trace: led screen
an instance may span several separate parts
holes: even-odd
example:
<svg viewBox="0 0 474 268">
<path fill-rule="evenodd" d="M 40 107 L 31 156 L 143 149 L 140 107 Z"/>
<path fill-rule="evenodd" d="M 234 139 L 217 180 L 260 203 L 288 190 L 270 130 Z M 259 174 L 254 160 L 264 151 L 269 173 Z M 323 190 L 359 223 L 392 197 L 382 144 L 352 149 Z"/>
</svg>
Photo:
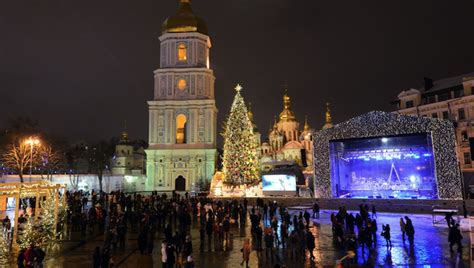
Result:
<svg viewBox="0 0 474 268">
<path fill-rule="evenodd" d="M 330 151 L 332 190 L 334 197 L 345 198 L 417 199 L 438 199 L 431 134 L 417 134 L 357 139 L 335 140 L 330 142 Z"/>
<path fill-rule="evenodd" d="M 268 174 L 262 176 L 262 190 L 265 191 L 296 191 L 296 178 L 294 175 L 282 174 Z"/>
</svg>

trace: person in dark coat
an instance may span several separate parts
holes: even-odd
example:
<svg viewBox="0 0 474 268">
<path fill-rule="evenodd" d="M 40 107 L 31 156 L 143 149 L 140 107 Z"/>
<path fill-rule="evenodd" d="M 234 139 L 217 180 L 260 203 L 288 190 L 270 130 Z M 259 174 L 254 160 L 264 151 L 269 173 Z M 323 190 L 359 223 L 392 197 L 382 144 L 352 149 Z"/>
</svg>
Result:
<svg viewBox="0 0 474 268">
<path fill-rule="evenodd" d="M 175 254 L 175 249 L 173 245 L 169 243 L 166 250 L 167 257 L 167 261 L 166 263 L 169 268 L 173 268 L 176 261 Z"/>
<path fill-rule="evenodd" d="M 313 206 L 313 217 L 314 219 L 316 214 L 316 218 L 320 219 L 319 218 L 319 216 L 320 208 L 318 204 L 319 203 L 314 203 Z"/>
<path fill-rule="evenodd" d="M 450 252 L 453 252 L 453 245 L 457 245 L 458 252 L 461 253 L 462 251 L 462 242 L 461 244 L 462 238 L 463 238 L 459 229 L 459 224 L 456 224 L 450 228 L 448 237 L 448 241 L 450 244 Z"/>
<path fill-rule="evenodd" d="M 24 268 L 25 266 L 24 261 L 25 263 L 25 249 L 21 249 L 17 257 L 17 262 L 18 268 Z"/>
<path fill-rule="evenodd" d="M 266 252 L 266 258 L 267 260 L 270 254 L 271 257 L 272 262 L 274 257 L 274 254 L 273 250 L 274 244 L 274 237 L 272 232 L 271 229 L 267 229 L 265 232 L 264 240 L 265 242 Z"/>
<path fill-rule="evenodd" d="M 143 255 L 145 252 L 147 245 L 147 233 L 145 231 L 141 231 L 138 237 L 138 245 L 140 253 L 141 254 Z"/>
<path fill-rule="evenodd" d="M 412 245 L 414 241 L 414 236 L 415 232 L 411 219 L 409 217 L 405 216 L 406 223 L 405 224 L 405 231 L 407 235 L 410 245 Z"/>
<path fill-rule="evenodd" d="M 93 267 L 95 268 L 99 268 L 101 267 L 102 257 L 100 250 L 100 247 L 96 247 L 93 256 Z"/>
<path fill-rule="evenodd" d="M 389 224 L 385 225 L 382 225 L 382 230 L 383 228 L 382 235 L 386 241 L 386 246 L 391 248 L 392 246 L 391 239 L 390 228 Z"/>
</svg>

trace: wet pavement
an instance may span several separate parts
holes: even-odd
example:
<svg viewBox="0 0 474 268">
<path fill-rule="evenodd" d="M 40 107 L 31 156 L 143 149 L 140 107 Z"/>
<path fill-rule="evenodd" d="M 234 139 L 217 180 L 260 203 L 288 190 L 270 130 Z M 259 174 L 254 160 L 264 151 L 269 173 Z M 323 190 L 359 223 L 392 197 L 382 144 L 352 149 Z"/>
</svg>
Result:
<svg viewBox="0 0 474 268">
<path fill-rule="evenodd" d="M 408 241 L 403 241 L 399 227 L 399 218 L 404 215 L 389 213 L 379 213 L 377 219 L 378 230 L 377 237 L 377 245 L 370 255 L 366 250 L 363 254 L 360 247 L 353 261 L 355 266 L 375 267 L 373 266 L 390 267 L 469 267 L 469 233 L 463 232 L 463 241 L 464 249 L 462 255 L 456 253 L 450 254 L 449 245 L 447 241 L 448 231 L 446 224 L 433 225 L 431 215 L 407 215 L 412 219 L 415 230 L 415 239 L 414 246 L 410 247 Z M 265 258 L 265 253 L 261 254 L 256 251 L 252 251 L 249 263 L 251 267 L 273 267 L 277 263 L 284 267 L 319 267 L 323 266 L 334 267 L 336 260 L 346 255 L 344 250 L 336 248 L 333 243 L 331 225 L 329 220 L 331 211 L 322 211 L 320 219 L 315 219 L 310 228 L 316 238 L 316 247 L 314 251 L 315 261 L 311 262 L 307 259 L 291 260 L 287 255 L 287 249 L 278 249 L 279 260 L 272 261 Z M 213 247 L 210 251 L 206 241 L 204 252 L 200 250 L 199 223 L 194 224 L 191 232 L 193 239 L 194 259 L 197 267 L 241 267 L 241 249 L 245 237 L 251 237 L 249 221 L 245 229 L 240 229 L 236 226 L 232 226 L 231 231 L 233 237 L 232 242 L 224 246 L 224 251 L 216 251 Z M 163 236 L 161 232 L 156 235 L 154 251 L 151 255 L 141 255 L 137 249 L 137 233 L 129 232 L 125 250 L 114 252 L 113 258 L 116 265 L 120 267 L 161 267 L 160 247 Z M 55 257 L 48 258 L 45 262 L 45 267 L 92 267 L 92 257 L 95 246 L 103 246 L 103 236 L 98 236 Z M 385 241 L 380 235 L 382 224 L 391 224 L 392 249 L 386 249 Z"/>
</svg>

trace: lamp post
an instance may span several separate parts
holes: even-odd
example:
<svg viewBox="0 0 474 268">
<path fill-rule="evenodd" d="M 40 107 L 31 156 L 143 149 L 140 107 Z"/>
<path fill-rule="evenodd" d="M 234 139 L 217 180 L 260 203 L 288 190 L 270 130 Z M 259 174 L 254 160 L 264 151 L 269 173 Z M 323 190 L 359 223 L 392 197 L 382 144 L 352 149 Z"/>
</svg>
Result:
<svg viewBox="0 0 474 268">
<path fill-rule="evenodd" d="M 40 144 L 40 140 L 38 138 L 30 137 L 24 142 L 28 145 L 30 145 L 30 183 L 32 180 L 32 172 L 33 154 L 33 147 Z"/>
</svg>

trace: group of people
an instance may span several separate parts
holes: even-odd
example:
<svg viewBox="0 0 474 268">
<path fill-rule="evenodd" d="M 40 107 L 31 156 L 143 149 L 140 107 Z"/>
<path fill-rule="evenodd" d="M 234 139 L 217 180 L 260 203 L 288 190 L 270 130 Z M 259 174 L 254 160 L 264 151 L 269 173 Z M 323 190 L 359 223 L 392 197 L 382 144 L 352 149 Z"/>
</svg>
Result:
<svg viewBox="0 0 474 268">
<path fill-rule="evenodd" d="M 104 234 L 104 242 L 102 247 L 96 247 L 93 256 L 93 267 L 100 268 L 112 267 L 116 264 L 112 256 L 119 251 L 124 250 L 128 240 L 128 233 L 137 234 L 137 244 L 140 254 L 151 254 L 159 252 L 161 256 L 162 267 L 195 267 L 195 262 L 191 230 L 193 225 L 199 228 L 199 251 L 226 251 L 233 250 L 235 229 L 240 231 L 241 236 L 245 236 L 246 224 L 250 223 L 251 238 L 244 238 L 243 245 L 240 249 L 242 256 L 242 264 L 248 268 L 251 254 L 254 250 L 259 258 L 264 258 L 276 264 L 280 263 L 281 257 L 296 261 L 308 257 L 314 261 L 313 252 L 316 246 L 312 220 L 319 218 L 320 208 L 317 203 L 313 203 L 312 210 L 291 211 L 284 205 L 274 201 L 266 202 L 262 198 L 257 198 L 255 205 L 249 205 L 248 199 L 236 200 L 215 200 L 205 197 L 191 197 L 187 194 L 181 195 L 174 192 L 170 196 L 153 192 L 149 195 L 127 194 L 119 191 L 108 194 L 95 192 L 66 192 L 68 205 L 67 216 L 67 230 L 81 232 L 81 237 L 94 233 Z M 366 250 L 371 253 L 377 242 L 377 217 L 374 205 L 371 209 L 366 205 L 360 205 L 358 213 L 354 215 L 341 206 L 336 213 L 331 214 L 332 231 L 335 245 L 342 250 L 355 252 L 361 247 L 363 255 Z M 40 267 L 34 265 L 43 261 L 44 255 L 33 245 L 18 256 L 18 267 Z M 458 226 L 450 217 L 448 221 L 450 250 L 455 244 L 460 252 L 462 236 Z M 415 232 L 411 219 L 406 216 L 400 219 L 400 231 L 405 242 L 405 235 L 412 246 Z M 392 247 L 392 230 L 390 224 L 382 224 L 382 230 L 380 234 L 386 241 L 387 250 Z M 154 251 L 154 245 L 156 237 L 163 237 L 160 248 Z M 8 227 L 8 218 L 3 222 L 4 232 Z"/>
</svg>

